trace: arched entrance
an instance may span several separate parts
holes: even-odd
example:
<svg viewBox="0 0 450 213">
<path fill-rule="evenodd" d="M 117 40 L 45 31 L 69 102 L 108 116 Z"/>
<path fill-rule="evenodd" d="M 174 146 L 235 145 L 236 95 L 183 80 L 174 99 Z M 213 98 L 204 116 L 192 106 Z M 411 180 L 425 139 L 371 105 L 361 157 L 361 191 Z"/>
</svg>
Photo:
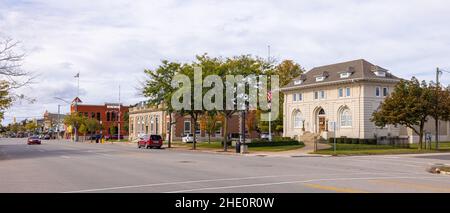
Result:
<svg viewBox="0 0 450 213">
<path fill-rule="evenodd" d="M 319 133 L 323 132 L 327 130 L 326 127 L 327 126 L 326 121 L 326 114 L 325 110 L 321 107 L 320 107 L 315 110 L 315 117 L 314 115 L 315 121 L 315 133 Z"/>
</svg>

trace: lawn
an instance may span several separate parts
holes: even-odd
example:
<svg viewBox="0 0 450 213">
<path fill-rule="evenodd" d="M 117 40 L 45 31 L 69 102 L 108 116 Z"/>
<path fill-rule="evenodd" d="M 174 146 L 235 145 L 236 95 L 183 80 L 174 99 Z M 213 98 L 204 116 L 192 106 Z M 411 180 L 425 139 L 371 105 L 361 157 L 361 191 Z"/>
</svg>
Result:
<svg viewBox="0 0 450 213">
<path fill-rule="evenodd" d="M 450 152 L 450 142 L 440 142 L 440 150 L 417 150 L 417 144 L 412 144 L 410 148 L 398 148 L 388 145 L 377 145 L 355 144 L 336 144 L 336 154 L 333 148 L 318 151 L 314 154 L 338 155 L 376 155 L 399 154 L 414 154 L 429 153 Z M 434 142 L 431 147 L 435 147 Z M 332 146 L 334 144 L 329 144 Z"/>
</svg>

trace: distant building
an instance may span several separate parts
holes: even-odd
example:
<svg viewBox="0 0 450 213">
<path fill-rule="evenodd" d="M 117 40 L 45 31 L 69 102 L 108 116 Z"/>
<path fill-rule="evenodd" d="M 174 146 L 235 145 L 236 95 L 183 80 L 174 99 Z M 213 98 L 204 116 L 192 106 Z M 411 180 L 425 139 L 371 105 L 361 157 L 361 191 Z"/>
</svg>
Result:
<svg viewBox="0 0 450 213">
<path fill-rule="evenodd" d="M 124 127 L 124 115 L 128 112 L 129 108 L 128 106 L 124 106 L 118 103 L 106 103 L 102 105 L 83 104 L 81 100 L 77 96 L 73 101 L 70 108 L 70 112 L 73 113 L 77 112 L 82 115 L 89 118 L 93 118 L 99 121 L 103 128 L 100 133 L 104 136 L 108 136 L 119 133 L 118 132 L 119 123 L 121 127 L 120 130 L 120 134 L 126 136 L 128 135 L 128 131 Z M 113 129 L 113 132 L 110 130 Z"/>
<path fill-rule="evenodd" d="M 44 114 L 43 125 L 43 131 L 46 132 L 58 132 L 58 130 L 63 131 L 64 129 L 63 122 L 66 115 L 65 114 L 51 113 L 47 111 L 46 110 Z"/>
</svg>

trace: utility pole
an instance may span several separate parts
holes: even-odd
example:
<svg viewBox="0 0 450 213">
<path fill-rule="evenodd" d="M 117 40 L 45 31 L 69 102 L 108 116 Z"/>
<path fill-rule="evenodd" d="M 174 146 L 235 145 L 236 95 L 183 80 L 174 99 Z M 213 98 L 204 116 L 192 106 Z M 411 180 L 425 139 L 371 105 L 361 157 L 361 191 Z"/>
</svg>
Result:
<svg viewBox="0 0 450 213">
<path fill-rule="evenodd" d="M 57 128 L 58 139 L 60 139 L 60 128 L 59 130 L 60 126 L 60 104 L 58 104 L 58 109 L 57 122 L 57 126 L 56 130 Z"/>
<path fill-rule="evenodd" d="M 121 119 L 121 104 L 120 100 L 121 102 L 120 93 L 120 83 L 119 86 L 119 95 L 118 99 L 119 101 L 119 105 L 118 120 L 118 141 L 120 141 L 120 135 L 121 123 L 120 125 Z"/>
<path fill-rule="evenodd" d="M 438 113 L 439 95 L 439 75 L 440 73 L 439 66 L 436 70 L 436 100 L 435 123 L 435 131 L 436 149 L 437 151 L 439 148 L 439 122 Z"/>
<path fill-rule="evenodd" d="M 73 77 L 77 78 L 77 96 L 74 101 L 75 101 L 75 112 L 78 117 L 78 107 L 79 91 L 79 84 L 80 72 L 79 72 Z M 75 133 L 74 138 L 75 136 L 74 141 L 77 142 L 78 142 L 78 130 L 76 126 L 74 126 L 74 131 Z"/>
</svg>

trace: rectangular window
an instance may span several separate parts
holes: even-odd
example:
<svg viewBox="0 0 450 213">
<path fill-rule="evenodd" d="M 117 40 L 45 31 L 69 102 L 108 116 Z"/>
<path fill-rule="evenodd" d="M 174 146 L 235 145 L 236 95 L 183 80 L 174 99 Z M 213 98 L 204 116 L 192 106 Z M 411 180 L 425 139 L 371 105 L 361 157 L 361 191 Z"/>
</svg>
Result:
<svg viewBox="0 0 450 213">
<path fill-rule="evenodd" d="M 388 96 L 388 89 L 389 88 L 385 87 L 383 89 L 383 95 L 384 97 Z"/>
<path fill-rule="evenodd" d="M 191 128 L 190 121 L 184 121 L 184 133 L 186 134 L 191 133 Z"/>
<path fill-rule="evenodd" d="M 110 121 L 110 112 L 108 112 L 106 113 L 107 121 Z"/>
<path fill-rule="evenodd" d="M 298 100 L 301 101 L 303 100 L 302 95 L 302 93 L 299 93 L 298 96 Z"/>
<path fill-rule="evenodd" d="M 101 115 L 98 111 L 97 113 L 97 120 L 100 121 L 101 119 Z"/>
<path fill-rule="evenodd" d="M 350 97 L 351 95 L 351 91 L 349 87 L 347 87 L 346 90 L 346 97 Z"/>
<path fill-rule="evenodd" d="M 375 93 L 376 97 L 380 97 L 381 93 L 380 89 L 381 91 L 380 87 L 376 87 L 376 89 Z"/>
<path fill-rule="evenodd" d="M 343 97 L 343 89 L 342 88 L 338 88 L 338 97 L 341 97 L 339 98 Z"/>
<path fill-rule="evenodd" d="M 297 94 L 294 93 L 293 96 L 293 102 L 296 102 L 297 100 Z"/>
<path fill-rule="evenodd" d="M 325 99 L 325 93 L 322 89 L 322 91 L 320 91 L 320 97 L 321 99 Z"/>
<path fill-rule="evenodd" d="M 316 101 L 319 97 L 318 92 L 316 90 L 314 93 L 314 98 Z"/>
</svg>

